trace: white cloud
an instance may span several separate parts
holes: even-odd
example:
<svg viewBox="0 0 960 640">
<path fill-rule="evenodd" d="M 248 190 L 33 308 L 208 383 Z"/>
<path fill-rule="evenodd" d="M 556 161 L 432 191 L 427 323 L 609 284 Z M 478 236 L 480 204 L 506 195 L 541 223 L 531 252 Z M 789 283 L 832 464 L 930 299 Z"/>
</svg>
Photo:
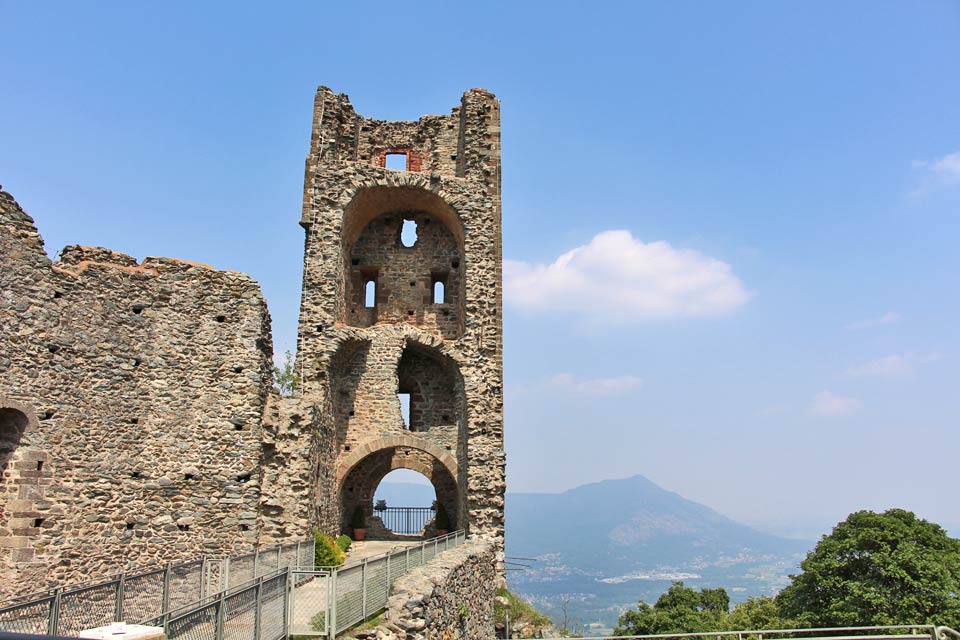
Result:
<svg viewBox="0 0 960 640">
<path fill-rule="evenodd" d="M 920 173 L 921 179 L 920 185 L 913 191 L 913 195 L 920 195 L 937 186 L 948 186 L 960 184 L 960 150 L 932 160 L 914 161 L 913 166 L 914 170 Z"/>
<path fill-rule="evenodd" d="M 578 395 L 595 396 L 612 396 L 638 390 L 642 387 L 643 382 L 641 378 L 633 376 L 623 376 L 607 378 L 579 379 L 571 373 L 560 373 L 549 380 L 546 386 L 549 388 Z"/>
<path fill-rule="evenodd" d="M 846 328 L 850 330 L 864 330 L 884 325 L 895 324 L 901 320 L 900 314 L 892 311 L 889 311 L 876 318 L 872 318 L 855 322 L 847 325 Z"/>
<path fill-rule="evenodd" d="M 811 411 L 818 415 L 833 417 L 847 415 L 854 413 L 861 408 L 861 402 L 857 399 L 835 395 L 829 391 L 824 390 L 814 396 Z"/>
<path fill-rule="evenodd" d="M 910 353 L 893 355 L 882 357 L 848 369 L 846 373 L 853 376 L 879 376 L 890 377 L 910 373 L 913 369 L 913 364 L 922 364 L 935 361 L 942 357 L 940 353 L 918 354 Z"/>
<path fill-rule="evenodd" d="M 727 263 L 688 249 L 678 249 L 662 241 L 645 243 L 633 237 L 629 231 L 617 230 L 599 233 L 587 244 L 568 251 L 549 264 L 504 260 L 504 277 L 505 297 L 508 303 L 527 310 L 573 312 L 603 322 L 624 323 L 646 318 L 658 318 L 715 315 L 729 312 L 743 304 L 751 297 Z"/>
<path fill-rule="evenodd" d="M 892 355 L 873 360 L 862 365 L 854 366 L 847 370 L 847 375 L 858 376 L 894 376 L 910 372 L 912 368 L 909 361 L 909 358 L 903 355 Z"/>
</svg>

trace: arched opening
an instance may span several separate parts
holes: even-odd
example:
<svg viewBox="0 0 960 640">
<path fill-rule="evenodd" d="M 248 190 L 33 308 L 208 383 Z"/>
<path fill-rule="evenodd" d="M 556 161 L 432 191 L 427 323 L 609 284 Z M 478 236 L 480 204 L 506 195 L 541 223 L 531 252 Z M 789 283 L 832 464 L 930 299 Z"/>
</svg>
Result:
<svg viewBox="0 0 960 640">
<path fill-rule="evenodd" d="M 397 368 L 398 390 L 404 427 L 413 432 L 431 432 L 429 437 L 431 441 L 451 446 L 456 444 L 460 398 L 462 391 L 458 389 L 460 378 L 456 364 L 449 358 L 432 349 L 411 341 L 403 351 Z"/>
<path fill-rule="evenodd" d="M 392 534 L 401 535 L 423 535 L 424 530 L 432 523 L 436 529 L 437 501 L 436 490 L 426 477 L 416 471 L 405 469 L 397 469 L 390 472 L 381 480 L 374 493 L 374 518 L 379 518 L 381 525 Z"/>
<path fill-rule="evenodd" d="M 368 327 L 378 323 L 410 324 L 436 330 L 447 340 L 461 336 L 462 281 L 460 265 L 463 248 L 463 230 L 456 212 L 437 195 L 427 190 L 411 187 L 370 187 L 360 190 L 343 212 L 342 253 L 344 261 L 342 313 L 343 322 L 349 326 Z M 369 304 L 368 289 L 370 280 L 376 280 L 376 305 Z M 443 282 L 441 302 L 436 301 L 437 281 Z"/>
<path fill-rule="evenodd" d="M 29 422 L 28 416 L 20 410 L 8 407 L 0 407 L 0 478 L 18 446 Z"/>
<path fill-rule="evenodd" d="M 410 444 L 414 439 L 405 437 L 390 439 L 380 448 L 362 457 L 347 468 L 340 485 L 341 523 L 343 532 L 352 535 L 354 515 L 357 510 L 363 512 L 367 540 L 396 540 L 413 539 L 436 536 L 436 509 L 443 512 L 448 530 L 455 529 L 459 503 L 455 464 L 450 456 L 429 444 L 418 446 Z M 396 482 L 383 483 L 388 474 L 402 469 L 408 472 L 400 477 L 406 478 L 408 486 L 397 487 Z M 396 504 L 397 511 L 387 512 L 393 500 L 409 499 L 424 502 L 426 496 L 432 496 L 427 504 L 413 505 Z M 379 492 L 385 492 L 379 499 L 386 501 L 382 509 L 377 509 L 376 498 Z"/>
</svg>

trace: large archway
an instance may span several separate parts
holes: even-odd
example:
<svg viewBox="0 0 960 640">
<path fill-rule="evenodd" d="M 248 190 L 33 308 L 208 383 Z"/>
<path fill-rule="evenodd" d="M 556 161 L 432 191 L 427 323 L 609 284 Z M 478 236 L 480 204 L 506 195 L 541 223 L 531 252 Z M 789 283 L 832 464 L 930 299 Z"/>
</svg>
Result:
<svg viewBox="0 0 960 640">
<path fill-rule="evenodd" d="M 394 539 L 397 535 L 384 526 L 375 509 L 374 497 L 377 489 L 386 475 L 397 469 L 408 469 L 423 474 L 434 488 L 438 510 L 442 508 L 449 518 L 449 529 L 455 528 L 460 505 L 456 463 L 450 453 L 421 439 L 408 436 L 392 436 L 367 444 L 344 461 L 341 467 L 339 491 L 342 531 L 349 533 L 351 516 L 359 506 L 367 518 L 369 539 Z M 430 535 L 433 531 L 429 528 L 418 535 Z"/>
<path fill-rule="evenodd" d="M 342 321 L 350 326 L 369 327 L 381 323 L 410 324 L 438 331 L 445 339 L 454 339 L 462 335 L 463 279 L 463 229 L 456 212 L 435 193 L 414 187 L 378 187 L 361 188 L 344 211 L 342 245 L 344 263 Z"/>
</svg>

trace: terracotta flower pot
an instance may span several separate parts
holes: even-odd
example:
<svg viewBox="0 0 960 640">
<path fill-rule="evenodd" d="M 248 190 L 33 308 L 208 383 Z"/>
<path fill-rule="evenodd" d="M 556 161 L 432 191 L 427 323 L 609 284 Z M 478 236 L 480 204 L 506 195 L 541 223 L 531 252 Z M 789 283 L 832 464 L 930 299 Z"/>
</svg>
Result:
<svg viewBox="0 0 960 640">
<path fill-rule="evenodd" d="M 354 533 L 353 537 L 354 541 L 361 541 L 365 540 L 366 530 L 365 528 L 354 528 Z"/>
</svg>

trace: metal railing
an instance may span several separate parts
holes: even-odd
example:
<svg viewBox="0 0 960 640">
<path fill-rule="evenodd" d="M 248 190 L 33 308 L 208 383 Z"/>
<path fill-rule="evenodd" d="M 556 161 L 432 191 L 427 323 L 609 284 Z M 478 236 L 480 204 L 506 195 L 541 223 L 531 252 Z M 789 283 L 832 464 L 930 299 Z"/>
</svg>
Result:
<svg viewBox="0 0 960 640">
<path fill-rule="evenodd" d="M 888 625 L 881 626 L 843 627 L 821 628 L 723 631 L 668 634 L 637 635 L 597 638 L 593 640 L 788 640 L 960 640 L 960 633 L 948 627 L 933 625 Z"/>
<path fill-rule="evenodd" d="M 434 509 L 430 507 L 387 507 L 374 511 L 374 515 L 379 516 L 385 527 L 396 534 L 411 535 L 421 534 L 426 524 L 436 515 Z"/>
<path fill-rule="evenodd" d="M 82 630 L 104 626 L 118 621 L 141 622 L 156 618 L 224 592 L 262 576 L 277 573 L 277 569 L 313 563 L 314 541 L 310 540 L 264 549 L 233 558 L 208 557 L 180 564 L 169 564 L 164 567 L 145 571 L 123 573 L 97 582 L 68 586 L 42 593 L 17 597 L 0 610 L 0 632 L 11 632 L 56 635 L 75 635 Z"/>
<path fill-rule="evenodd" d="M 462 544 L 466 538 L 465 531 L 459 531 L 426 541 L 418 545 L 395 549 L 388 553 L 363 559 L 360 563 L 342 568 L 330 567 L 313 571 L 293 570 L 291 577 L 292 583 L 289 618 L 291 622 L 289 634 L 295 636 L 332 636 L 357 624 L 384 610 L 392 587 L 397 579 L 411 570 L 428 562 L 442 552 Z"/>
</svg>

